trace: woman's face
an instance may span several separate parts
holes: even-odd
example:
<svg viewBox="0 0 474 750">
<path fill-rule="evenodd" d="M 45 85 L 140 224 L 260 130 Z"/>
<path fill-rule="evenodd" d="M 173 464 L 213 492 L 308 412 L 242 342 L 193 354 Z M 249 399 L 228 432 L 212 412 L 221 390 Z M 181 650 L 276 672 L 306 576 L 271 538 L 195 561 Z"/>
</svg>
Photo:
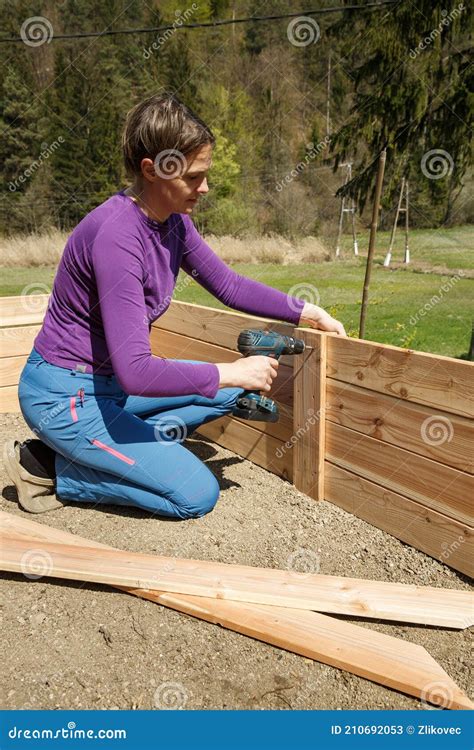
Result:
<svg viewBox="0 0 474 750">
<path fill-rule="evenodd" d="M 200 197 L 208 192 L 207 173 L 212 163 L 212 145 L 205 145 L 185 157 L 178 152 L 174 153 L 163 152 L 163 156 L 159 155 L 154 162 L 148 159 L 145 174 L 149 188 L 152 207 L 160 217 L 166 218 L 172 213 L 182 213 L 191 214 Z M 178 172 L 177 176 L 170 176 Z"/>
</svg>

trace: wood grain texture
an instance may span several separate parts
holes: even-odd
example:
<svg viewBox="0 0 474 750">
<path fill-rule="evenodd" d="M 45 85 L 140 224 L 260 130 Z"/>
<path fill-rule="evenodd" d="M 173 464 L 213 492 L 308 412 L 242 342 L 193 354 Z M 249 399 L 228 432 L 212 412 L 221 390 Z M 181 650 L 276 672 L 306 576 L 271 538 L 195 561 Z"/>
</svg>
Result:
<svg viewBox="0 0 474 750">
<path fill-rule="evenodd" d="M 50 294 L 43 294 L 41 295 L 25 295 L 5 297 L 0 297 L 0 327 L 23 325 L 41 324 L 48 305 Z"/>
<path fill-rule="evenodd" d="M 0 387 L 11 386 L 18 385 L 21 373 L 27 361 L 27 356 L 14 356 L 12 357 L 4 357 L 0 358 Z"/>
<path fill-rule="evenodd" d="M 95 550 L 88 544 L 72 546 L 60 540 L 46 538 L 36 551 L 47 575 L 75 580 L 86 580 L 114 585 L 153 588 L 174 593 L 207 596 L 212 598 L 288 607 L 364 617 L 433 625 L 462 629 L 474 624 L 474 594 L 468 591 L 437 588 L 316 574 L 304 574 L 279 569 L 261 568 L 203 560 L 194 560 L 118 550 Z M 1 556 L 2 566 L 11 572 L 28 573 L 28 562 L 32 547 L 25 528 L 1 514 L 0 519 L 2 546 Z"/>
<path fill-rule="evenodd" d="M 20 411 L 20 407 L 18 397 L 18 386 L 16 385 L 14 386 L 0 387 L 0 413 L 16 413 Z"/>
<path fill-rule="evenodd" d="M 29 326 L 24 326 L 0 328 L 0 357 L 9 357 L 14 356 L 29 355 L 32 349 L 34 340 L 41 328 L 41 325 L 31 325 Z"/>
<path fill-rule="evenodd" d="M 234 418 L 224 417 L 203 425 L 196 430 L 202 435 L 225 448 L 247 459 L 271 472 L 291 481 L 293 476 L 293 465 L 292 450 L 282 451 L 282 440 L 273 437 L 260 430 L 254 429 L 252 421 L 238 420 Z"/>
<path fill-rule="evenodd" d="M 468 473 L 474 473 L 474 421 L 463 417 L 440 411 L 435 414 L 431 408 L 412 403 L 328 378 L 326 396 L 326 416 L 328 420 L 357 431 L 381 441 L 397 446 Z"/>
<path fill-rule="evenodd" d="M 304 329 L 295 329 L 295 336 L 303 340 L 306 347 L 301 357 L 295 357 L 294 370 L 294 422 L 293 479 L 295 487 L 316 500 L 324 499 L 325 422 L 326 384 L 326 336 Z"/>
<path fill-rule="evenodd" d="M 170 594 L 156 591 L 118 587 L 127 593 L 152 601 L 276 646 L 350 672 L 383 685 L 452 709 L 472 709 L 473 705 L 468 697 L 422 647 L 316 613 L 277 607 L 239 603 L 194 596 Z M 2 513 L 2 521 L 26 534 L 29 543 L 47 539 L 72 545 L 86 544 L 97 549 L 113 549 L 98 543 L 28 520 Z M 428 687 L 438 685 L 437 691 Z"/>
<path fill-rule="evenodd" d="M 422 404 L 439 410 L 470 417 L 474 417 L 474 363 L 431 354 L 413 351 L 387 345 L 330 335 L 328 339 L 328 377 L 413 402 Z"/>
<path fill-rule="evenodd" d="M 401 494 L 443 514 L 470 526 L 474 525 L 472 497 L 474 497 L 474 476 L 436 462 L 405 450 L 364 435 L 348 428 L 326 421 L 326 459 L 343 468 Z"/>
<path fill-rule="evenodd" d="M 337 505 L 352 514 L 383 530 L 464 574 L 474 577 L 474 529 L 438 512 L 431 510 L 416 502 L 332 464 L 327 461 L 325 469 L 326 486 L 325 491 L 325 499 Z"/>
</svg>

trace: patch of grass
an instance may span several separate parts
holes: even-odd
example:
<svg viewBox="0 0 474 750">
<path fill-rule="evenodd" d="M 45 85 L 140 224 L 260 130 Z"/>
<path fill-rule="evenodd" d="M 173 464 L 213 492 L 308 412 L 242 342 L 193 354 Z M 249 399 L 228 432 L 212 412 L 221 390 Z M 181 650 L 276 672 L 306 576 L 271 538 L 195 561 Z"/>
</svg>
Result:
<svg viewBox="0 0 474 750">
<path fill-rule="evenodd" d="M 452 270 L 459 269 L 473 269 L 473 259 L 474 229 L 472 225 L 466 225 L 452 228 L 428 229 L 415 229 L 409 231 L 409 243 L 411 262 L 407 269 L 412 270 L 441 267 Z M 376 249 L 374 260 L 376 264 L 383 264 L 390 242 L 390 232 L 379 232 L 377 236 Z M 403 262 L 404 254 L 404 232 L 401 225 L 397 230 L 392 257 L 392 263 L 398 263 Z M 346 259 L 352 257 L 352 237 L 344 234 L 341 244 L 341 252 Z M 358 235 L 359 248 L 362 255 L 366 255 L 369 237 L 369 232 L 365 231 Z"/>
<path fill-rule="evenodd" d="M 54 278 L 56 271 L 56 266 L 41 266 L 37 267 L 4 267 L 0 269 L 1 276 L 0 291 L 0 296 L 18 296 L 22 294 L 43 294 L 47 293 L 52 289 Z"/>
<path fill-rule="evenodd" d="M 375 266 L 372 274 L 366 325 L 366 339 L 454 357 L 462 356 L 468 349 L 474 312 L 474 280 L 461 278 L 450 286 L 448 278 L 432 274 L 408 274 L 401 270 L 391 271 Z M 308 288 L 310 297 L 341 320 L 349 334 L 356 335 L 358 331 L 365 266 L 363 259 L 326 263 L 315 266 L 309 264 L 289 266 L 238 264 L 233 266 L 235 271 L 288 293 L 295 285 L 303 285 Z M 194 281 L 175 296 L 179 300 L 221 308 L 225 307 Z M 443 283 L 449 291 L 442 291 Z"/>
</svg>

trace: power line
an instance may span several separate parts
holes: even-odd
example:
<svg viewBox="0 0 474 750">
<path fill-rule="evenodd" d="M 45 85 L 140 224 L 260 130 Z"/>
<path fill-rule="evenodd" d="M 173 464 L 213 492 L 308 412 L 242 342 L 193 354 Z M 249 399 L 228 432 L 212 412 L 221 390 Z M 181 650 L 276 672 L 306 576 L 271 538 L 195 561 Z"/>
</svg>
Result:
<svg viewBox="0 0 474 750">
<path fill-rule="evenodd" d="M 208 22 L 189 24 L 177 24 L 177 21 L 167 26 L 136 29 L 106 30 L 99 32 L 88 32 L 69 34 L 51 34 L 51 38 L 45 39 L 48 43 L 55 40 L 76 39 L 120 35 L 164 32 L 169 30 L 194 29 L 212 29 L 222 26 L 265 21 L 271 21 L 308 16 L 321 15 L 344 11 L 364 11 L 397 4 L 401 0 L 379 0 L 374 2 L 363 5 L 340 6 L 313 10 L 303 10 L 296 13 L 228 19 Z M 26 42 L 23 36 L 18 37 L 0 38 L 0 43 L 7 43 Z"/>
</svg>

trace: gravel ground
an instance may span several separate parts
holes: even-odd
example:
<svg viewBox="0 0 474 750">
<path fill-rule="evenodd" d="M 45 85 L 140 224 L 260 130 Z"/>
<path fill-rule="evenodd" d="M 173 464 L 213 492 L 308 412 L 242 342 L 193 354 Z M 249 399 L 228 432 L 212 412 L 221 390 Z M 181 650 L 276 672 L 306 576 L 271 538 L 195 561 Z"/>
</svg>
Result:
<svg viewBox="0 0 474 750">
<path fill-rule="evenodd" d="M 148 709 L 170 707 L 205 709 L 417 709 L 424 707 L 417 700 L 336 669 L 100 585 L 26 580 L 21 575 L 3 574 L 3 707 L 40 709 Z M 43 515 L 27 517 L 126 550 L 260 566 L 286 568 L 290 564 L 320 559 L 320 573 L 467 589 L 467 578 L 327 502 L 315 503 L 286 482 L 230 452 L 201 438 L 187 440 L 187 446 L 209 465 L 220 481 L 222 493 L 214 512 L 201 519 L 183 522 L 162 521 L 137 510 L 109 506 L 71 505 Z M 469 690 L 469 632 L 359 620 L 358 624 L 423 645 L 462 689 Z M 0 415 L 3 440 L 13 437 L 24 439 L 32 435 L 20 415 Z M 2 510 L 21 515 L 15 493 L 2 467 Z"/>
</svg>

